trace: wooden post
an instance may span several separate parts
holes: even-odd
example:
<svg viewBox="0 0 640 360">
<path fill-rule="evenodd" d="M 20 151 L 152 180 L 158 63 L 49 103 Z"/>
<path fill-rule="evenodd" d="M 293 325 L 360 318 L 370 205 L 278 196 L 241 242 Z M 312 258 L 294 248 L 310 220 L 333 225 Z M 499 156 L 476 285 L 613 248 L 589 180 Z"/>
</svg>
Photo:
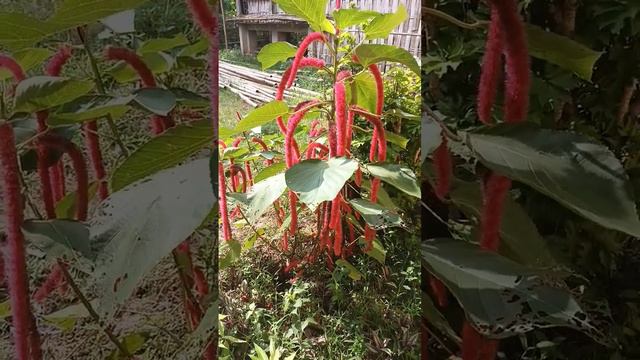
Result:
<svg viewBox="0 0 640 360">
<path fill-rule="evenodd" d="M 224 0 L 219 0 L 222 25 L 223 30 L 224 38 L 225 49 L 228 49 L 228 39 L 226 25 L 225 15 L 224 4 Z"/>
</svg>

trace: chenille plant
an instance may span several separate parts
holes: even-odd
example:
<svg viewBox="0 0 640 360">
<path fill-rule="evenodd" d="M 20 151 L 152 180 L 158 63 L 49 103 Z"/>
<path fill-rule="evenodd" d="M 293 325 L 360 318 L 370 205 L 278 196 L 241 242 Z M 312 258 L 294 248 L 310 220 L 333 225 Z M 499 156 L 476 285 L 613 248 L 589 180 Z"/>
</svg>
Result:
<svg viewBox="0 0 640 360">
<path fill-rule="evenodd" d="M 305 19 L 312 31 L 296 46 L 287 42 L 276 42 L 264 46 L 257 56 L 265 70 L 281 62 L 288 65 L 282 75 L 273 100 L 255 109 L 239 120 L 233 128 L 221 128 L 220 156 L 220 216 L 223 236 L 229 249 L 221 263 L 221 267 L 229 266 L 249 244 L 257 243 L 279 253 L 283 272 L 303 276 L 305 268 L 323 260 L 331 270 L 336 264 L 357 274 L 358 270 L 349 263 L 350 257 L 374 253 L 384 248 L 384 228 L 409 226 L 398 212 L 386 202 L 380 202 L 380 193 L 389 196 L 383 185 L 396 197 L 420 198 L 420 189 L 410 164 L 388 162 L 390 126 L 385 108 L 385 85 L 382 67 L 402 66 L 417 74 L 419 69 L 417 61 L 407 50 L 390 45 L 374 43 L 376 39 L 384 39 L 408 17 L 405 8 L 401 3 L 394 13 L 385 14 L 353 8 L 342 8 L 339 0 L 333 9 L 328 9 L 328 1 L 306 2 L 301 5 L 291 0 L 278 0 L 278 5 L 284 12 Z M 303 70 L 324 80 L 326 89 L 315 98 L 291 98 L 292 90 Z M 326 58 L 316 58 L 309 55 L 311 48 L 327 48 Z M 273 226 L 258 226 L 264 215 L 273 216 Z M 362 30 L 362 39 L 356 39 L 353 34 Z M 402 139 L 401 135 L 393 133 L 394 140 Z M 241 170 L 240 162 L 251 165 Z M 277 133 L 269 133 L 267 129 L 275 129 Z M 328 19 L 324 13 L 328 10 L 331 15 Z"/>
</svg>

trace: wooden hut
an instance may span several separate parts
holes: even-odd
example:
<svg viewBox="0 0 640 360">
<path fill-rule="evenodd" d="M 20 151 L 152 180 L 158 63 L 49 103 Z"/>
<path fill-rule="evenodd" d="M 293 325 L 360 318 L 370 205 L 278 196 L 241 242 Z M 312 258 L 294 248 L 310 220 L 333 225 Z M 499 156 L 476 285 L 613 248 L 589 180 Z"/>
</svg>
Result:
<svg viewBox="0 0 640 360">
<path fill-rule="evenodd" d="M 230 20 L 235 22 L 239 29 L 240 44 L 242 53 L 246 55 L 256 54 L 258 50 L 258 32 L 270 33 L 270 42 L 287 41 L 289 33 L 306 33 L 310 31 L 304 20 L 285 14 L 272 0 L 236 0 L 237 16 Z M 421 52 L 420 46 L 421 22 L 421 4 L 419 0 L 343 0 L 343 7 L 354 6 L 359 9 L 377 11 L 383 13 L 394 12 L 400 4 L 404 4 L 409 14 L 408 19 L 394 30 L 387 39 L 376 40 L 375 42 L 398 46 L 408 51 L 418 58 Z M 328 52 L 325 46 L 321 44 L 315 44 L 309 50 L 310 56 L 322 58 L 328 60 Z M 359 42 L 364 35 L 359 30 L 352 28 L 346 30 L 354 35 Z M 330 0 L 327 9 L 327 15 L 331 14 L 335 6 L 335 0 Z"/>
</svg>

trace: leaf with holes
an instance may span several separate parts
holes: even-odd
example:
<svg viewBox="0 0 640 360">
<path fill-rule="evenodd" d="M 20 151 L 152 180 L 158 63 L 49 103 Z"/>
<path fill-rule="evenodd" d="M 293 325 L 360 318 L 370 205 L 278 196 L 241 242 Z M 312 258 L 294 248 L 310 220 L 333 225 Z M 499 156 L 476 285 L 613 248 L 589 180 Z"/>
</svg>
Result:
<svg viewBox="0 0 640 360">
<path fill-rule="evenodd" d="M 366 223 L 371 227 L 375 229 L 382 229 L 390 227 L 399 227 L 403 226 L 402 218 L 394 211 L 362 198 L 358 198 L 349 200 L 354 210 L 361 214 Z"/>
<path fill-rule="evenodd" d="M 629 179 L 623 167 L 610 150 L 584 136 L 569 132 L 542 129 L 532 124 L 499 125 L 486 130 L 467 134 L 467 142 L 483 165 L 498 173 L 531 186 L 540 192 L 554 199 L 572 211 L 607 228 L 614 229 L 635 236 L 640 236 L 640 223 Z"/>
<path fill-rule="evenodd" d="M 100 312 L 104 315 L 112 315 L 118 305 L 129 299 L 141 278 L 200 226 L 211 211 L 216 201 L 216 197 L 211 186 L 209 174 L 210 158 L 191 161 L 180 166 L 158 172 L 149 177 L 136 182 L 113 194 L 100 205 L 90 223 L 92 248 L 100 249 L 96 261 L 95 276 L 98 282 L 98 293 L 100 301 Z"/>
<path fill-rule="evenodd" d="M 495 253 L 484 251 L 477 246 L 459 240 L 447 239 L 434 239 L 422 244 L 422 258 L 427 270 L 443 282 L 460 303 L 481 334 L 495 338 L 506 338 L 537 329 L 562 326 L 576 329 L 582 331 L 596 340 L 605 344 L 610 342 L 608 336 L 592 323 L 588 316 L 561 282 L 554 282 L 531 270 Z"/>
<path fill-rule="evenodd" d="M 313 210 L 324 201 L 332 201 L 357 169 L 358 165 L 356 161 L 345 158 L 332 158 L 326 161 L 318 160 L 305 160 L 294 166 L 286 171 L 285 176 L 287 186 L 300 197 L 300 201 L 308 206 Z"/>
<path fill-rule="evenodd" d="M 18 84 L 15 91 L 14 112 L 20 112 L 31 113 L 61 105 L 74 100 L 81 96 L 85 95 L 94 88 L 94 82 L 86 80 L 75 80 L 63 77 L 41 76 L 35 76 L 26 79 Z"/>
</svg>

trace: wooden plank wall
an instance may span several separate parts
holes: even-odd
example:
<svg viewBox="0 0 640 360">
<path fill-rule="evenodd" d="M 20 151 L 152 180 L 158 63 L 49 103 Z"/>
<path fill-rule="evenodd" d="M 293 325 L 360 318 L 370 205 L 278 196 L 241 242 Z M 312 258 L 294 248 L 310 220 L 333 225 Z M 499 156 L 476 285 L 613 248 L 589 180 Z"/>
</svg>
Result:
<svg viewBox="0 0 640 360">
<path fill-rule="evenodd" d="M 372 43 L 393 45 L 404 49 L 408 51 L 418 59 L 421 53 L 421 43 L 420 39 L 421 29 L 421 4 L 420 0 L 343 0 L 343 7 L 349 7 L 352 5 L 359 9 L 366 10 L 372 10 L 384 13 L 395 12 L 400 4 L 404 4 L 409 15 L 406 21 L 397 27 L 390 35 L 387 39 L 377 39 Z M 262 14 L 283 13 L 281 9 L 269 0 L 242 0 L 248 4 L 249 14 Z M 329 62 L 330 58 L 327 48 L 324 45 L 315 43 L 309 50 L 309 56 L 317 57 Z M 364 34 L 354 28 L 345 29 L 349 32 L 359 41 L 363 38 Z M 327 9 L 327 14 L 331 14 L 335 6 L 335 0 L 330 0 Z M 388 65 L 384 65 L 385 71 Z"/>
</svg>

